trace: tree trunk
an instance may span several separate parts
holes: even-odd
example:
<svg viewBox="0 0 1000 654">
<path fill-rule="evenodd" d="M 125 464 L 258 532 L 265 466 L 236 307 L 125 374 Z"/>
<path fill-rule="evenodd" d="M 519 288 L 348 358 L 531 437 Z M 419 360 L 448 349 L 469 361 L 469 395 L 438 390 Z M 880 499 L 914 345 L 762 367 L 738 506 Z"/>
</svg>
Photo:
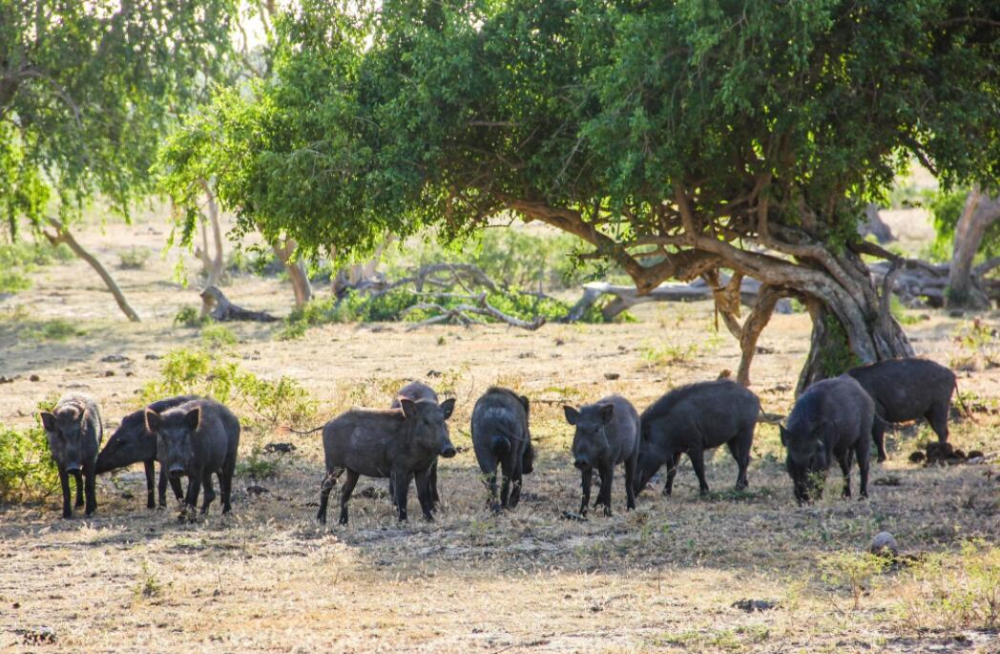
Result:
<svg viewBox="0 0 1000 654">
<path fill-rule="evenodd" d="M 220 224 L 218 207 L 211 189 L 206 181 L 202 179 L 201 183 L 207 199 L 206 205 L 208 216 L 208 221 L 211 225 L 214 244 L 214 256 L 210 255 L 206 224 L 203 217 L 202 228 L 203 251 L 198 253 L 203 263 L 206 276 L 205 289 L 211 288 L 216 286 L 220 283 L 224 268 L 224 261 L 223 238 Z M 213 310 L 207 301 L 203 301 L 201 312 L 202 319 Z"/>
<path fill-rule="evenodd" d="M 946 297 L 947 306 L 951 308 L 986 309 L 990 307 L 990 301 L 981 287 L 978 278 L 972 274 L 972 265 L 986 231 L 993 223 L 1000 219 L 1000 196 L 994 199 L 984 195 L 975 186 L 969 193 L 961 216 L 955 228 L 953 255 L 949 275 Z"/>
<path fill-rule="evenodd" d="M 54 245 L 65 243 L 79 257 L 88 263 L 100 276 L 115 299 L 119 307 L 129 320 L 133 322 L 140 322 L 139 316 L 129 303 L 117 283 L 103 264 L 80 244 L 62 222 L 54 218 L 49 218 L 48 222 L 56 230 L 55 234 L 43 232 L 47 239 Z"/>
<path fill-rule="evenodd" d="M 876 241 L 880 244 L 884 244 L 896 240 L 889 226 L 881 219 L 878 206 L 871 203 L 867 205 L 865 212 L 865 222 L 859 226 L 858 232 L 862 237 L 870 235 L 875 237 Z"/>
<path fill-rule="evenodd" d="M 300 260 L 293 260 L 292 258 L 297 245 L 293 239 L 287 239 L 279 244 L 273 244 L 273 249 L 277 257 L 285 266 L 293 287 L 296 308 L 301 308 L 312 299 L 312 290 L 304 262 Z"/>
</svg>

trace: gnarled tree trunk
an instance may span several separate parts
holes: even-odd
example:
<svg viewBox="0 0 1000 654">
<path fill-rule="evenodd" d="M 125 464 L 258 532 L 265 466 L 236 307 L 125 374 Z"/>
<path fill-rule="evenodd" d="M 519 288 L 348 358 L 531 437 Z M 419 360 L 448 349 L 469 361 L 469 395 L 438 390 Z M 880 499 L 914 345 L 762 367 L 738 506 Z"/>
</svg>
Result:
<svg viewBox="0 0 1000 654">
<path fill-rule="evenodd" d="M 310 301 L 312 297 L 312 290 L 305 264 L 301 259 L 292 259 L 297 245 L 293 239 L 287 239 L 282 242 L 273 244 L 273 250 L 278 258 L 285 266 L 293 287 L 296 308 L 300 308 Z"/>
<path fill-rule="evenodd" d="M 953 255 L 949 275 L 946 297 L 947 306 L 953 308 L 985 309 L 990 307 L 990 301 L 980 284 L 978 276 L 973 275 L 972 265 L 986 231 L 993 223 L 1000 219 L 1000 197 L 990 198 L 981 193 L 978 187 L 974 187 L 969 193 L 961 216 L 955 228 Z"/>
</svg>

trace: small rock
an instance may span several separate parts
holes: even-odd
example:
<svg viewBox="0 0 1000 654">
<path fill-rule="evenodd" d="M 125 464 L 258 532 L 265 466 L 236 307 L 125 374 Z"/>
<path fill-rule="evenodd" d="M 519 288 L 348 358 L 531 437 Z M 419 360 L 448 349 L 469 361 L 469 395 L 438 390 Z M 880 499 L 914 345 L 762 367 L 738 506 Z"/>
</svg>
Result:
<svg viewBox="0 0 1000 654">
<path fill-rule="evenodd" d="M 29 376 L 29 381 L 33 382 L 37 382 L 41 380 L 41 379 L 38 374 L 33 374 Z"/>
<path fill-rule="evenodd" d="M 115 371 L 111 370 L 106 370 L 103 374 L 104 377 L 110 377 L 115 376 Z"/>
<path fill-rule="evenodd" d="M 562 519 L 570 521 L 581 522 L 585 522 L 588 520 L 586 517 L 579 514 L 568 511 L 563 511 L 561 517 Z"/>
<path fill-rule="evenodd" d="M 952 310 L 948 312 L 948 316 L 954 318 L 960 318 L 964 316 L 965 312 L 961 310 Z"/>
<path fill-rule="evenodd" d="M 873 485 L 878 486 L 893 486 L 893 487 L 901 485 L 901 481 L 899 477 L 894 475 L 889 475 L 887 476 L 878 478 L 874 480 Z"/>
<path fill-rule="evenodd" d="M 888 532 L 880 532 L 873 537 L 869 547 L 870 553 L 876 556 L 885 557 L 890 557 L 894 558 L 898 556 L 899 550 L 897 542 L 893 535 Z"/>
<path fill-rule="evenodd" d="M 730 379 L 732 374 L 731 370 L 727 369 L 723 369 L 719 374 L 717 378 L 717 379 L 721 380 L 726 379 Z"/>
<path fill-rule="evenodd" d="M 558 339 L 555 339 L 555 345 L 557 346 L 561 346 L 565 344 L 565 343 L 564 339 L 560 338 L 556 338 Z"/>
<path fill-rule="evenodd" d="M 290 443 L 285 443 L 276 442 L 272 443 L 265 444 L 264 451 L 267 453 L 289 453 L 297 449 L 295 445 Z"/>
<path fill-rule="evenodd" d="M 146 354 L 144 358 L 147 360 L 158 360 L 162 358 L 160 355 L 149 353 L 150 354 Z"/>
<path fill-rule="evenodd" d="M 985 458 L 985 454 L 979 450 L 970 450 L 967 455 L 967 459 L 969 459 L 971 464 L 971 459 L 980 458 Z"/>
<path fill-rule="evenodd" d="M 56 632 L 51 627 L 41 627 L 33 629 L 20 629 L 15 631 L 22 636 L 22 643 L 29 645 L 35 645 L 54 644 L 57 640 Z"/>
<path fill-rule="evenodd" d="M 749 613 L 756 612 L 760 612 L 772 610 L 777 607 L 777 603 L 775 602 L 764 600 L 744 599 L 733 603 L 731 606 Z"/>
<path fill-rule="evenodd" d="M 11 383 L 16 379 L 16 377 L 12 377 L 0 376 L 0 384 L 4 384 Z"/>
<path fill-rule="evenodd" d="M 612 372 L 608 372 L 604 373 L 604 378 L 608 380 L 617 380 L 621 377 L 620 373 Z"/>
<path fill-rule="evenodd" d="M 926 458 L 923 452 L 919 451 L 914 451 L 909 457 L 909 461 L 912 463 L 919 463 L 923 462 Z"/>
<path fill-rule="evenodd" d="M 433 369 L 428 371 L 426 377 L 431 378 L 441 377 L 443 373 L 441 371 L 433 370 Z"/>
<path fill-rule="evenodd" d="M 120 495 L 122 499 L 129 500 L 130 500 L 134 499 L 134 495 L 132 492 L 125 490 L 126 491 L 122 491 Z"/>
<path fill-rule="evenodd" d="M 116 354 L 112 354 L 101 358 L 100 361 L 104 363 L 121 363 L 130 361 L 130 358 L 124 355 Z"/>
<path fill-rule="evenodd" d="M 247 494 L 251 496 L 257 496 L 271 492 L 267 488 L 257 485 L 251 485 L 246 488 Z"/>
</svg>

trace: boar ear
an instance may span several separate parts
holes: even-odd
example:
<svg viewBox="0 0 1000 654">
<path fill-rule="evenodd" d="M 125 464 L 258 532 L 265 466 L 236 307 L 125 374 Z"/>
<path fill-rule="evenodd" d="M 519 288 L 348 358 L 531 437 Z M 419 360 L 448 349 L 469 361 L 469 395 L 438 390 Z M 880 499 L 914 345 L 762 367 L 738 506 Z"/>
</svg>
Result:
<svg viewBox="0 0 1000 654">
<path fill-rule="evenodd" d="M 614 405 L 611 404 L 601 405 L 600 411 L 601 419 L 604 424 L 609 424 L 613 418 L 614 412 Z"/>
<path fill-rule="evenodd" d="M 201 418 L 201 407 L 193 409 L 186 414 L 184 418 L 184 425 L 193 431 L 197 430 L 200 424 Z"/>
<path fill-rule="evenodd" d="M 789 433 L 783 425 L 779 424 L 779 429 L 782 446 L 787 447 L 790 435 Z"/>
<path fill-rule="evenodd" d="M 39 412 L 39 415 L 41 420 L 44 428 L 48 431 L 52 432 L 56 431 L 56 420 L 54 415 L 50 412 L 46 411 Z"/>
<path fill-rule="evenodd" d="M 409 398 L 401 396 L 399 397 L 400 407 L 406 419 L 411 419 L 416 415 L 417 409 L 416 402 Z"/>
<path fill-rule="evenodd" d="M 147 408 L 145 412 L 145 420 L 147 431 L 154 434 L 159 430 L 162 425 L 162 418 L 156 411 Z"/>
<path fill-rule="evenodd" d="M 453 412 L 454 408 L 456 402 L 454 398 L 449 398 L 440 405 L 444 414 L 444 419 L 446 420 L 450 418 Z"/>
<path fill-rule="evenodd" d="M 567 423 L 571 425 L 576 425 L 579 419 L 579 412 L 574 408 L 570 406 L 564 406 L 564 412 Z"/>
<path fill-rule="evenodd" d="M 529 398 L 521 394 L 518 398 L 520 402 L 523 406 L 526 414 L 528 414 L 530 409 L 530 405 Z"/>
</svg>

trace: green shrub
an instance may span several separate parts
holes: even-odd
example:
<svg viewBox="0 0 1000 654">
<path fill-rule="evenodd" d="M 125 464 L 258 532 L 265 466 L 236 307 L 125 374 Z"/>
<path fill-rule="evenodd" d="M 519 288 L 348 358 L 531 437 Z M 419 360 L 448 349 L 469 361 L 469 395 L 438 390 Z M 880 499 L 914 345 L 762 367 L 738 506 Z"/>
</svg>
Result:
<svg viewBox="0 0 1000 654">
<path fill-rule="evenodd" d="M 48 321 L 34 324 L 27 329 L 26 334 L 27 337 L 39 342 L 54 341 L 64 341 L 71 337 L 85 335 L 86 331 L 77 327 L 72 323 L 63 319 L 56 319 Z"/>
<path fill-rule="evenodd" d="M 64 244 L 54 247 L 47 243 L 16 242 L 12 244 L 0 245 L 0 293 L 16 293 L 26 290 L 31 287 L 31 280 L 26 276 L 40 267 L 50 265 L 57 262 L 64 262 L 74 257 L 72 251 Z"/>
<path fill-rule="evenodd" d="M 223 325 L 214 323 L 209 323 L 204 326 L 201 331 L 201 338 L 206 347 L 213 348 L 217 348 L 225 346 L 231 346 L 237 344 L 237 338 L 229 328 Z"/>
<path fill-rule="evenodd" d="M 56 490 L 59 484 L 57 470 L 50 453 L 44 429 L 40 426 L 23 429 L 0 426 L 0 502 L 9 502 L 20 501 L 47 496 Z"/>
<path fill-rule="evenodd" d="M 853 609 L 857 611 L 860 607 L 861 598 L 866 590 L 871 590 L 890 563 L 886 558 L 877 556 L 867 552 L 839 552 L 823 557 L 819 563 L 822 580 L 835 587 L 845 587 L 850 590 L 853 600 Z"/>
<path fill-rule="evenodd" d="M 144 268 L 152 252 L 148 248 L 134 247 L 130 248 L 119 252 L 120 268 L 135 270 Z"/>
<path fill-rule="evenodd" d="M 176 313 L 172 323 L 176 326 L 195 327 L 205 324 L 211 320 L 209 317 L 201 318 L 199 308 L 191 306 L 184 306 Z"/>
<path fill-rule="evenodd" d="M 915 583 L 917 592 L 902 596 L 900 607 L 903 617 L 915 627 L 936 626 L 943 620 L 948 627 L 996 629 L 1000 624 L 1000 547 L 980 539 L 963 542 L 958 556 L 952 553 L 931 554 L 911 570 L 909 579 Z"/>
</svg>

